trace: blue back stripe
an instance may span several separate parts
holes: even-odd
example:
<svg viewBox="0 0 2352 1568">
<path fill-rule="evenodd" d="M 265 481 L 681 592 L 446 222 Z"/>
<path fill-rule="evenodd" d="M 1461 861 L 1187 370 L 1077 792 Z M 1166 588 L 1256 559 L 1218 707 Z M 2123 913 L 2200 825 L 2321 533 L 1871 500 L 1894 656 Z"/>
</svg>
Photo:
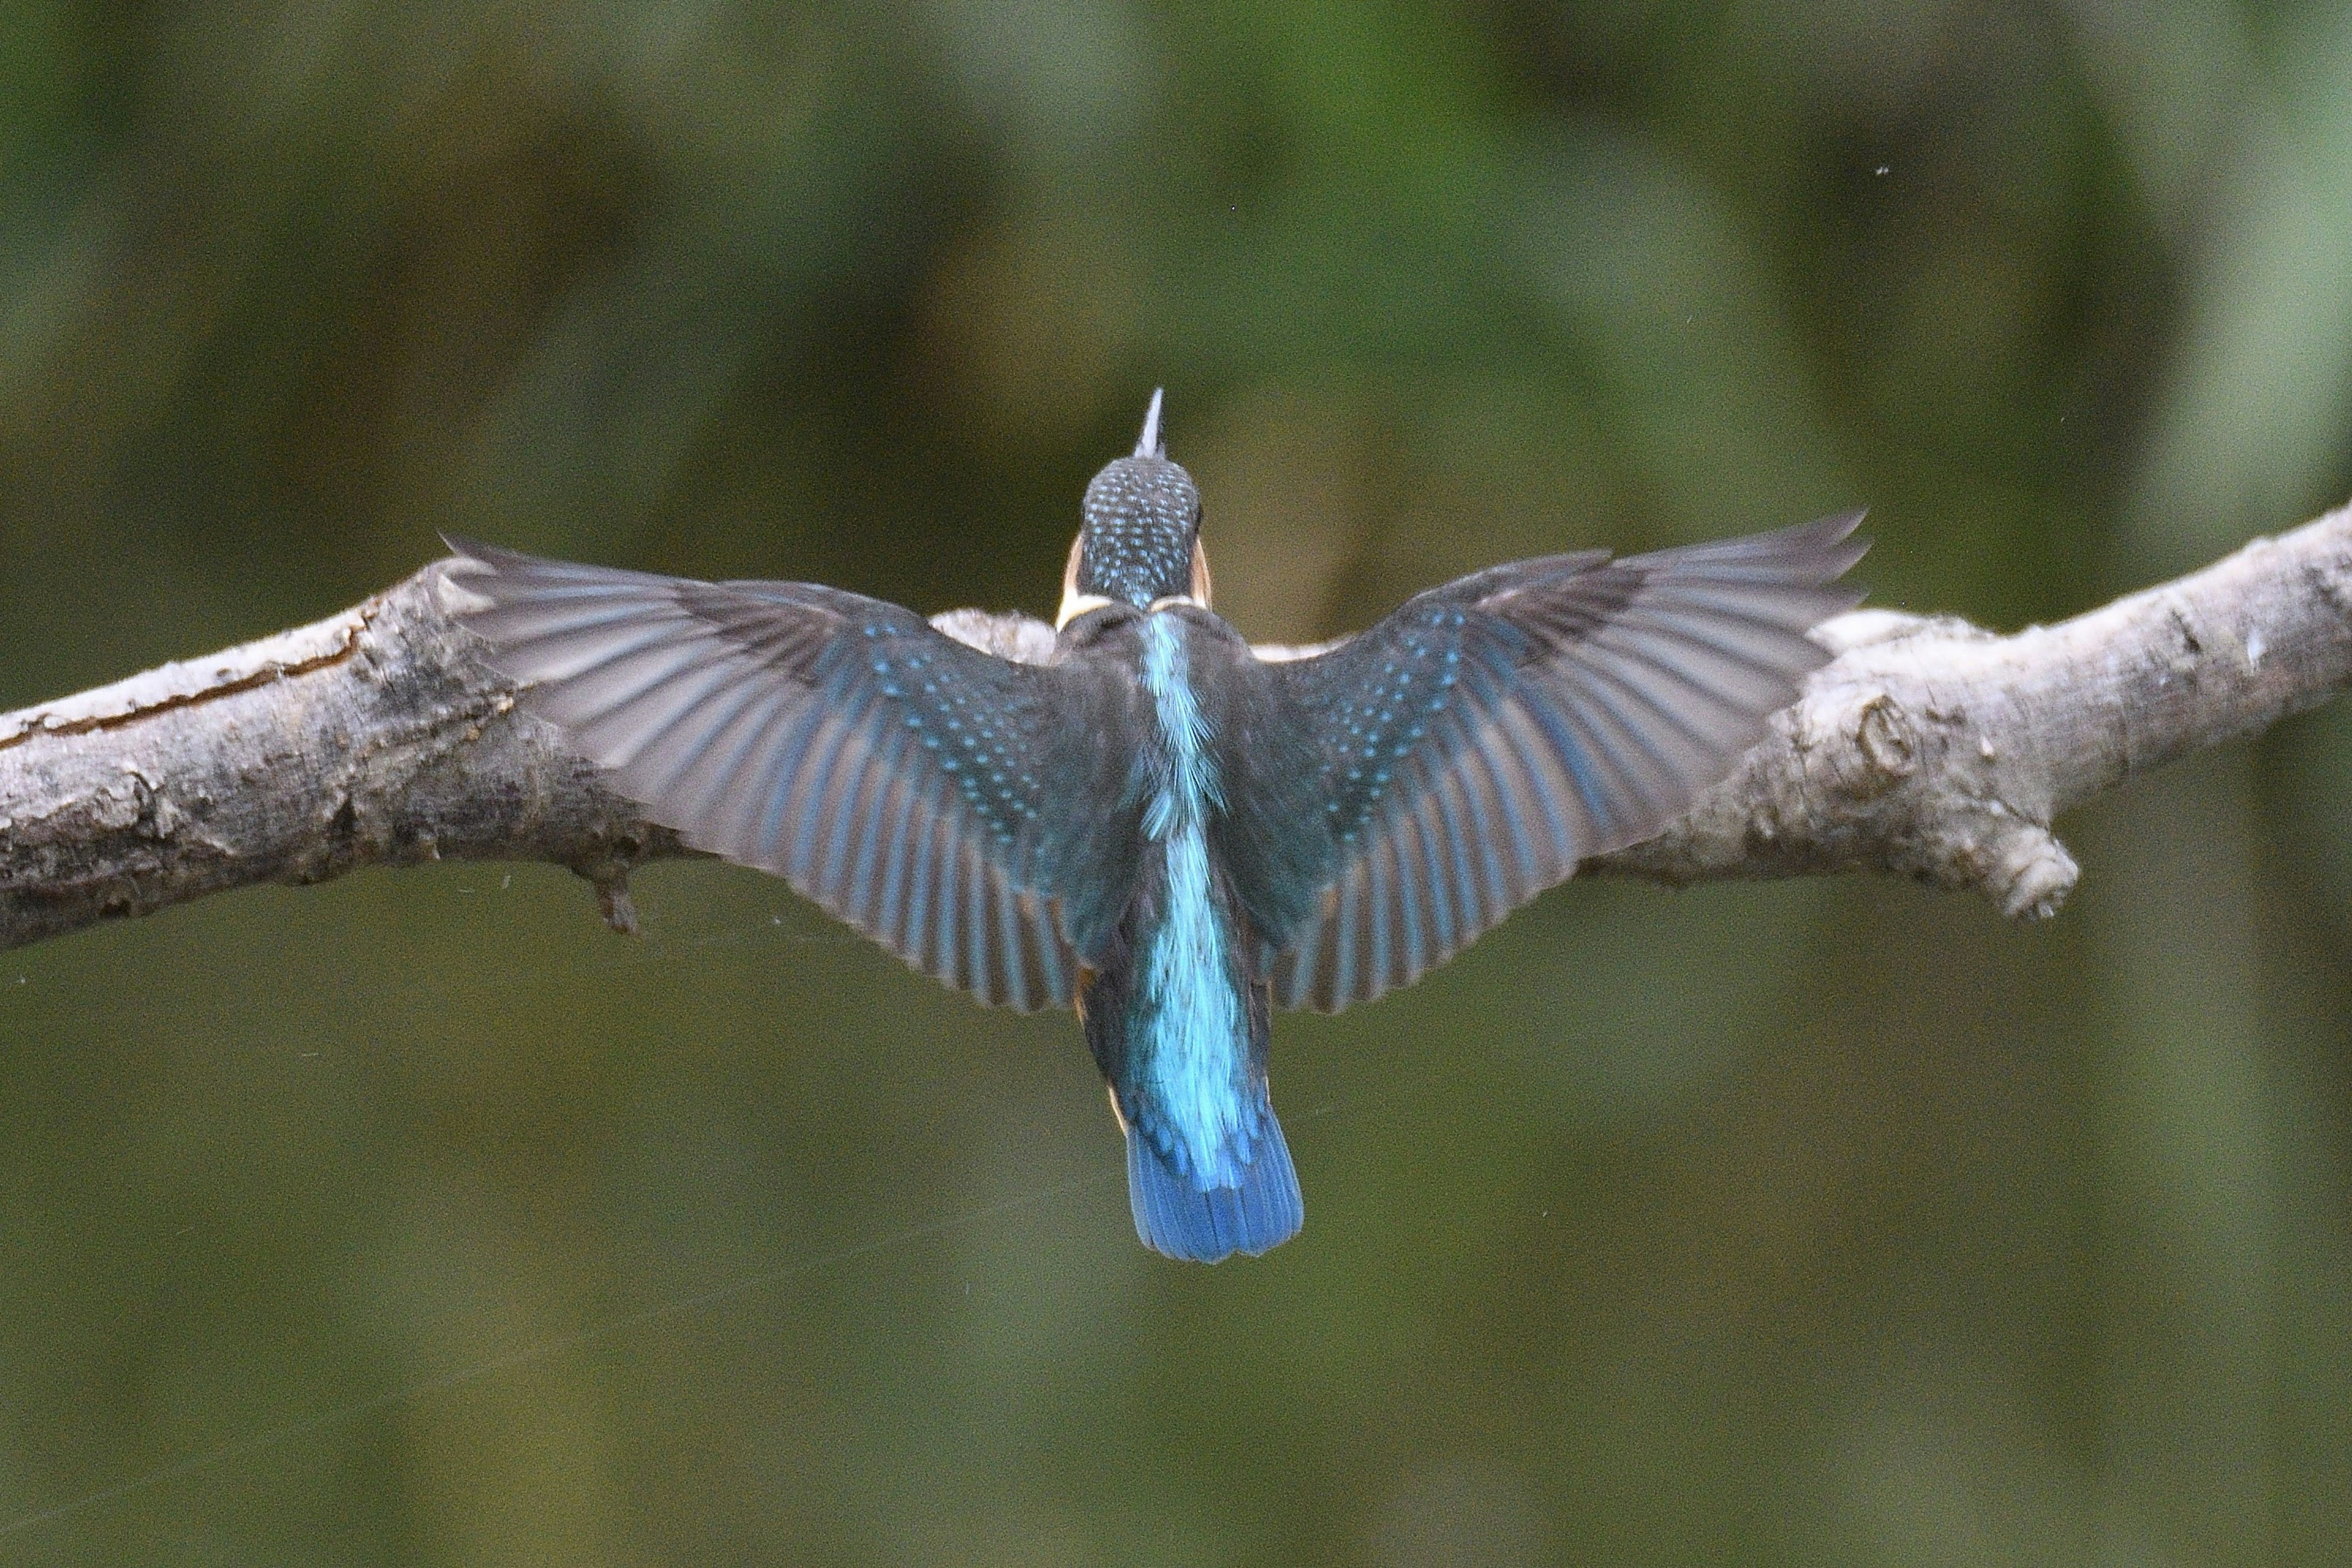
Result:
<svg viewBox="0 0 2352 1568">
<path fill-rule="evenodd" d="M 1185 624 L 1180 613 L 1161 612 L 1146 618 L 1141 679 L 1155 709 L 1164 766 L 1145 805 L 1144 833 L 1160 846 L 1162 900 L 1158 924 L 1139 939 L 1135 1047 L 1143 1079 L 1146 1117 L 1141 1130 L 1194 1186 L 1204 1192 L 1240 1184 L 1259 1131 L 1256 1108 L 1247 1096 L 1246 1011 L 1237 987 L 1230 932 L 1219 907 L 1207 839 L 1210 814 L 1223 801 L 1207 725 L 1191 686 Z"/>
</svg>

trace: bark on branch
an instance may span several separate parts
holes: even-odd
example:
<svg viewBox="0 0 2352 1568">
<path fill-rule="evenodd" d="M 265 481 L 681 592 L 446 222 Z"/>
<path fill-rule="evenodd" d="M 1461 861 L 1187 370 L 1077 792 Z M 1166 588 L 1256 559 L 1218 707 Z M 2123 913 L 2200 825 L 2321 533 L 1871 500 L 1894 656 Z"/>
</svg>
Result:
<svg viewBox="0 0 2352 1568">
<path fill-rule="evenodd" d="M 571 868 L 595 885 L 607 921 L 633 929 L 625 879 L 633 865 L 691 852 L 608 790 L 552 728 L 525 712 L 441 611 L 437 564 L 328 620 L 0 718 L 0 948 L 255 882 L 318 882 L 357 867 L 447 858 L 542 859 Z M 1837 654 L 1730 776 L 1662 835 L 1585 868 L 1670 883 L 1873 868 L 1983 893 L 2012 917 L 2044 917 L 2058 909 L 2079 870 L 2049 826 L 2060 813 L 2136 773 L 2315 704 L 2352 680 L 2352 507 L 2184 577 L 2063 623 L 2000 637 L 1956 620 L 1864 609 L 1829 622 L 1817 635 Z M 1052 636 L 1034 620 L 960 611 L 939 618 L 944 630 L 1016 658 Z"/>
</svg>

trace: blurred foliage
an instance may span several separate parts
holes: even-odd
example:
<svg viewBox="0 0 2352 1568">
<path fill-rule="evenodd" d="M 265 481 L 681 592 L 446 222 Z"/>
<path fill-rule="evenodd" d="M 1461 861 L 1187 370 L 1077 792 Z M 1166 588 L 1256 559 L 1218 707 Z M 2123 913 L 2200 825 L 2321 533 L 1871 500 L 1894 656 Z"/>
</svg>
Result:
<svg viewBox="0 0 2352 1568">
<path fill-rule="evenodd" d="M 2352 721 L 2336 708 L 2147 782 L 2066 824 L 2085 882 L 2047 927 L 1886 883 L 1561 890 L 1393 1002 L 1278 1028 L 1276 1072 L 1311 1213 L 1299 1242 L 1213 1271 L 1164 1265 L 1133 1243 L 1101 1092 L 1067 1018 L 1013 1019 L 935 991 L 755 875 L 682 865 L 644 878 L 645 940 L 604 935 L 578 884 L 543 868 L 452 868 L 229 899 L 11 955 L 0 966 L 0 1563 L 2313 1563 L 2344 1562 L 2352 1532 Z M 442 528 L 615 564 L 825 580 L 917 604 L 1051 606 L 1080 488 L 1166 382 L 1174 452 L 1202 480 L 1222 608 L 1268 638 L 1357 625 L 1428 581 L 1517 553 L 1708 537 L 1871 503 L 1877 599 L 2010 625 L 2066 614 L 2309 516 L 2352 487 L 2352 9 L 2216 0 L 1758 4 L 878 4 L 13 1 L 0 25 L 0 706 L 32 700 L 330 612 L 429 560 Z"/>
</svg>

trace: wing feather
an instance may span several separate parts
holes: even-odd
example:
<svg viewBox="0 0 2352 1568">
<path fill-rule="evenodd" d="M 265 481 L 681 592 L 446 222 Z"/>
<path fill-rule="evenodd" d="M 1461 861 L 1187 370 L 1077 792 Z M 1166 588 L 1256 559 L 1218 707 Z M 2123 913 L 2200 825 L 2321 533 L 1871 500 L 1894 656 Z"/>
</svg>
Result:
<svg viewBox="0 0 2352 1568">
<path fill-rule="evenodd" d="M 1834 582 L 1860 556 L 1856 512 L 1790 530 L 1614 561 L 1589 553 L 1496 567 L 1420 595 L 1371 630 L 1325 653 L 1266 667 L 1316 742 L 1332 841 L 1307 898 L 1255 897 L 1254 907 L 1308 910 L 1292 930 L 1265 931 L 1276 1000 L 1333 1011 L 1413 980 L 1591 857 L 1651 836 L 1726 773 L 1827 656 L 1806 634 L 1861 596 Z"/>
<path fill-rule="evenodd" d="M 814 584 L 698 582 L 553 562 L 453 541 L 457 556 L 445 567 L 450 613 L 487 643 L 491 663 L 523 687 L 525 704 L 563 728 L 585 754 L 607 769 L 615 787 L 695 847 L 783 876 L 805 896 L 944 982 L 1023 1009 L 1068 1004 L 1080 960 L 1063 924 L 1064 900 L 1092 873 L 1089 823 L 1064 822 L 1043 782 L 1066 769 L 1072 739 L 1100 740 L 1076 716 L 1104 706 L 1086 694 L 1084 672 L 1057 665 L 1015 664 L 949 637 L 902 608 Z"/>
</svg>

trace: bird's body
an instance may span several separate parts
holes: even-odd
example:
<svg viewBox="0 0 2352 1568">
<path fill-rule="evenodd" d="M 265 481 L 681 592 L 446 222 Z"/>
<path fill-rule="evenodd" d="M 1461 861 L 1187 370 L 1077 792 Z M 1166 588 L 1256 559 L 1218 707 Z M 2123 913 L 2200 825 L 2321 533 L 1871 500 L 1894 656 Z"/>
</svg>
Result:
<svg viewBox="0 0 2352 1568">
<path fill-rule="evenodd" d="M 1270 1007 L 1244 888 L 1235 881 L 1229 780 L 1261 771 L 1242 759 L 1256 745 L 1282 747 L 1292 735 L 1280 695 L 1234 629 L 1207 611 L 1188 604 L 1137 612 L 1122 605 L 1091 611 L 1069 638 L 1069 656 L 1118 663 L 1139 690 L 1127 800 L 1139 806 L 1136 864 L 1114 939 L 1077 994 L 1087 1037 L 1129 1137 L 1130 1188 L 1139 1231 L 1156 1247 L 1185 1256 L 1264 1250 L 1296 1232 L 1303 1215 L 1296 1177 L 1265 1089 Z"/>
<path fill-rule="evenodd" d="M 1019 664 L 959 643 L 901 607 L 810 584 L 707 584 L 543 561 L 466 543 L 448 570 L 456 614 L 488 640 L 494 661 L 653 817 L 712 852 L 785 876 L 816 902 L 947 983 L 1021 1008 L 1075 1005 L 1126 1135 L 1133 1215 L 1141 1238 L 1167 1255 L 1205 1260 L 1264 1251 L 1296 1234 L 1303 1216 L 1297 1180 L 1266 1089 L 1269 1017 L 1276 1005 L 1339 1008 L 1410 982 L 1591 855 L 1648 836 L 1723 774 L 1822 655 L 1804 633 L 1856 596 L 1830 584 L 1861 553 L 1852 518 L 1619 562 L 1592 552 L 1496 567 L 1419 595 L 1364 635 L 1312 658 L 1263 660 L 1210 606 L 1197 492 L 1160 447 L 1156 395 L 1141 443 L 1090 485 L 1050 656 Z"/>
</svg>

